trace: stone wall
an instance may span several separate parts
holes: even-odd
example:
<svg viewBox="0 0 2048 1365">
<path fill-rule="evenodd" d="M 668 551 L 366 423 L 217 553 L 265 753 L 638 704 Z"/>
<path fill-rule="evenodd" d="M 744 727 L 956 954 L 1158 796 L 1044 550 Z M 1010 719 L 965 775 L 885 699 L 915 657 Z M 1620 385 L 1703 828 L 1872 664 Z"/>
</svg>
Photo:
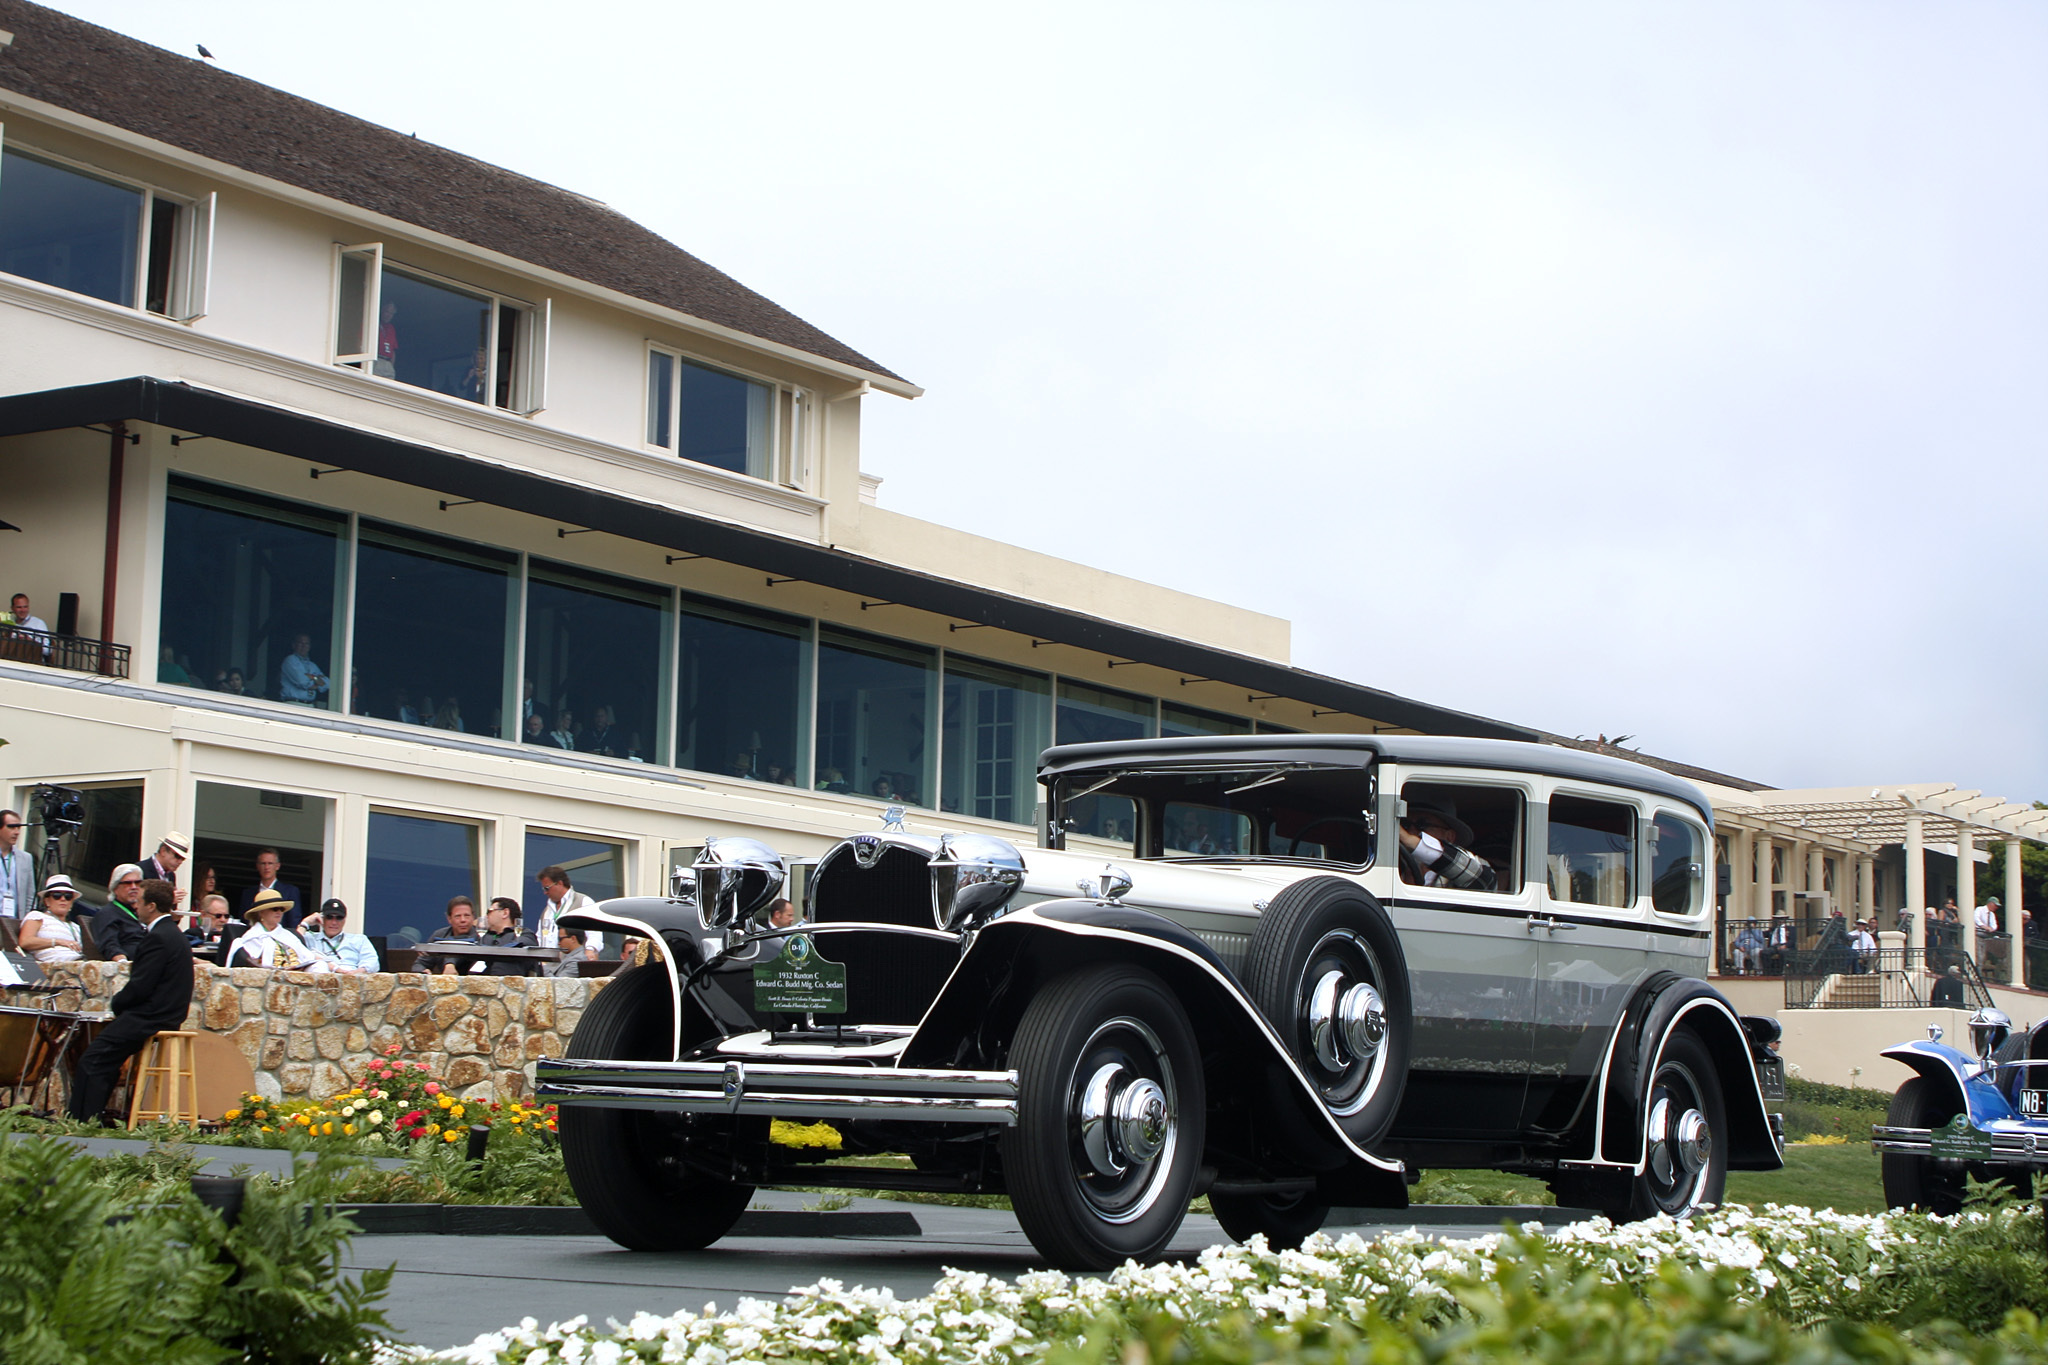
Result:
<svg viewBox="0 0 2048 1365">
<path fill-rule="evenodd" d="M 561 1056 L 583 1010 L 607 978 L 488 977 L 403 974 L 336 975 L 197 965 L 193 1005 L 184 1028 L 225 1036 L 250 1063 L 258 1092 L 273 1098 L 326 1098 L 352 1087 L 370 1059 L 397 1042 L 405 1059 L 427 1063 L 433 1076 L 466 1099 L 511 1099 L 531 1094 L 533 1061 L 545 1055 Z M 63 986 L 52 1007 L 64 1010 L 103 1010 L 127 978 L 127 963 L 80 962 L 46 968 L 54 984 Z"/>
</svg>

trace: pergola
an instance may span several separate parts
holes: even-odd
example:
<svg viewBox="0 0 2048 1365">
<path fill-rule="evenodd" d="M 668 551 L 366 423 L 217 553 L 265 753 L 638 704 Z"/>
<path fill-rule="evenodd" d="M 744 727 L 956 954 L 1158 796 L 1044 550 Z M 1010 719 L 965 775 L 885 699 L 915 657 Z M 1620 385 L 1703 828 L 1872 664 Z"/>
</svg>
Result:
<svg viewBox="0 0 2048 1365">
<path fill-rule="evenodd" d="M 2021 893 L 2019 848 L 2022 840 L 2048 841 L 2048 812 L 1940 782 L 1865 789 L 1731 792 L 1715 802 L 1717 817 L 1728 817 L 1731 833 L 1746 832 L 1752 841 L 1757 883 L 1767 890 L 1771 882 L 1769 859 L 1773 841 L 1790 841 L 1809 850 L 1808 888 L 1820 888 L 1819 864 L 1825 849 L 1833 848 L 1853 859 L 1857 869 L 1855 903 L 1874 909 L 1871 881 L 1875 856 L 1885 845 L 1900 844 L 1905 849 L 1906 905 L 1916 911 L 1909 936 L 1913 948 L 1925 948 L 1926 900 L 1924 852 L 1930 843 L 1955 845 L 1964 952 L 1975 958 L 1975 852 L 1980 840 L 1997 839 L 2006 844 L 2003 930 L 2019 941 Z M 2020 984 L 2020 953 L 2007 953 L 2008 982 Z M 1731 846 L 1730 861 L 1738 865 L 1735 847 Z"/>
</svg>

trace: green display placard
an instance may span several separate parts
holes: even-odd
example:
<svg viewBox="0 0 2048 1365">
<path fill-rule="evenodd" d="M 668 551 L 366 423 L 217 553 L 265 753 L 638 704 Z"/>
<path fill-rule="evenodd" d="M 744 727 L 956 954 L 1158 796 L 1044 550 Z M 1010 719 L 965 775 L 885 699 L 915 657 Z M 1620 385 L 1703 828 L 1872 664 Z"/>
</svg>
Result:
<svg viewBox="0 0 2048 1365">
<path fill-rule="evenodd" d="M 845 966 L 825 960 L 808 934 L 799 934 L 784 940 L 777 957 L 754 967 L 754 1003 L 757 1010 L 789 1013 L 842 1014 L 847 1010 L 847 975 Z"/>
<path fill-rule="evenodd" d="M 1992 1136 L 1971 1126 L 1966 1115 L 1959 1114 L 1946 1126 L 1930 1133 L 1930 1155 L 1937 1159 L 1984 1161 L 1993 1157 Z"/>
</svg>

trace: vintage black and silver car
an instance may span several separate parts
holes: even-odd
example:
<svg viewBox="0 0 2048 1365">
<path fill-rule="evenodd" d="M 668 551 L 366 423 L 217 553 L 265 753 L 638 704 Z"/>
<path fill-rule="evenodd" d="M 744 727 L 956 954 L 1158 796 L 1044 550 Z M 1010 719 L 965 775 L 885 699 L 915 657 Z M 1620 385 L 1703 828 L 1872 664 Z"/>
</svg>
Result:
<svg viewBox="0 0 2048 1365">
<path fill-rule="evenodd" d="M 1412 1173 L 1427 1167 L 1501 1168 L 1546 1176 L 1563 1202 L 1633 1219 L 1718 1202 L 1728 1169 L 1777 1169 L 1783 1146 L 1765 1099 L 1783 1090 L 1774 1019 L 1741 1017 L 1707 982 L 1712 811 L 1697 787 L 1651 767 L 1559 746 L 1418 736 L 1260 735 L 1067 745 L 1043 754 L 1044 846 L 1024 849 L 984 833 L 861 832 L 832 848 L 812 870 L 801 923 L 780 929 L 768 920 L 786 878 L 783 859 L 753 839 L 713 839 L 696 863 L 694 895 L 608 901 L 576 920 L 658 939 L 662 960 L 625 971 L 595 998 L 562 1058 L 539 1064 L 539 1093 L 558 1104 L 566 1164 L 580 1201 L 600 1228 L 628 1248 L 707 1246 L 728 1231 L 760 1184 L 1005 1192 L 1039 1252 L 1065 1268 L 1098 1268 L 1159 1254 L 1202 1193 L 1229 1234 L 1298 1243 L 1336 1206 L 1403 1207 Z M 775 1119 L 832 1125 L 839 1151 L 771 1142 Z"/>
<path fill-rule="evenodd" d="M 1952 1215 L 1963 1208 L 1968 1179 L 2003 1182 L 2026 1196 L 2037 1173 L 2048 1172 L 2048 1020 L 2016 1033 L 2008 1015 L 1994 1007 L 1975 1010 L 1969 1022 L 1973 1055 L 1943 1043 L 1940 1025 L 1929 1025 L 1930 1037 L 1885 1049 L 1881 1055 L 1904 1063 L 1915 1071 L 1895 1092 L 1884 1124 L 1873 1127 L 1873 1147 L 1881 1154 L 1882 1180 L 1888 1206 Z"/>
</svg>

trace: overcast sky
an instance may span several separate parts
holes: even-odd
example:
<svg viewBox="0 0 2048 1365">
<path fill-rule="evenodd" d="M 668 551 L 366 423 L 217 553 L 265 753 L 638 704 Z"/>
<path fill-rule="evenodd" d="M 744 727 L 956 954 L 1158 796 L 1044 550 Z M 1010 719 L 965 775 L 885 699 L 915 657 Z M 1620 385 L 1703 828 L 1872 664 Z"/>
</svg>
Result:
<svg viewBox="0 0 2048 1365">
<path fill-rule="evenodd" d="M 1293 620 L 1295 664 L 1441 704 L 1568 734 L 1632 734 L 1645 750 L 1789 787 L 1944 780 L 2021 800 L 2048 798 L 2048 630 L 2044 630 L 2044 375 L 2048 375 L 2048 9 L 2034 3 L 1352 4 L 699 4 L 386 3 L 323 9 L 229 0 L 66 0 L 63 9 L 183 53 L 204 42 L 225 68 L 609 202 L 928 390 L 866 405 L 863 460 L 889 507 Z"/>
</svg>

